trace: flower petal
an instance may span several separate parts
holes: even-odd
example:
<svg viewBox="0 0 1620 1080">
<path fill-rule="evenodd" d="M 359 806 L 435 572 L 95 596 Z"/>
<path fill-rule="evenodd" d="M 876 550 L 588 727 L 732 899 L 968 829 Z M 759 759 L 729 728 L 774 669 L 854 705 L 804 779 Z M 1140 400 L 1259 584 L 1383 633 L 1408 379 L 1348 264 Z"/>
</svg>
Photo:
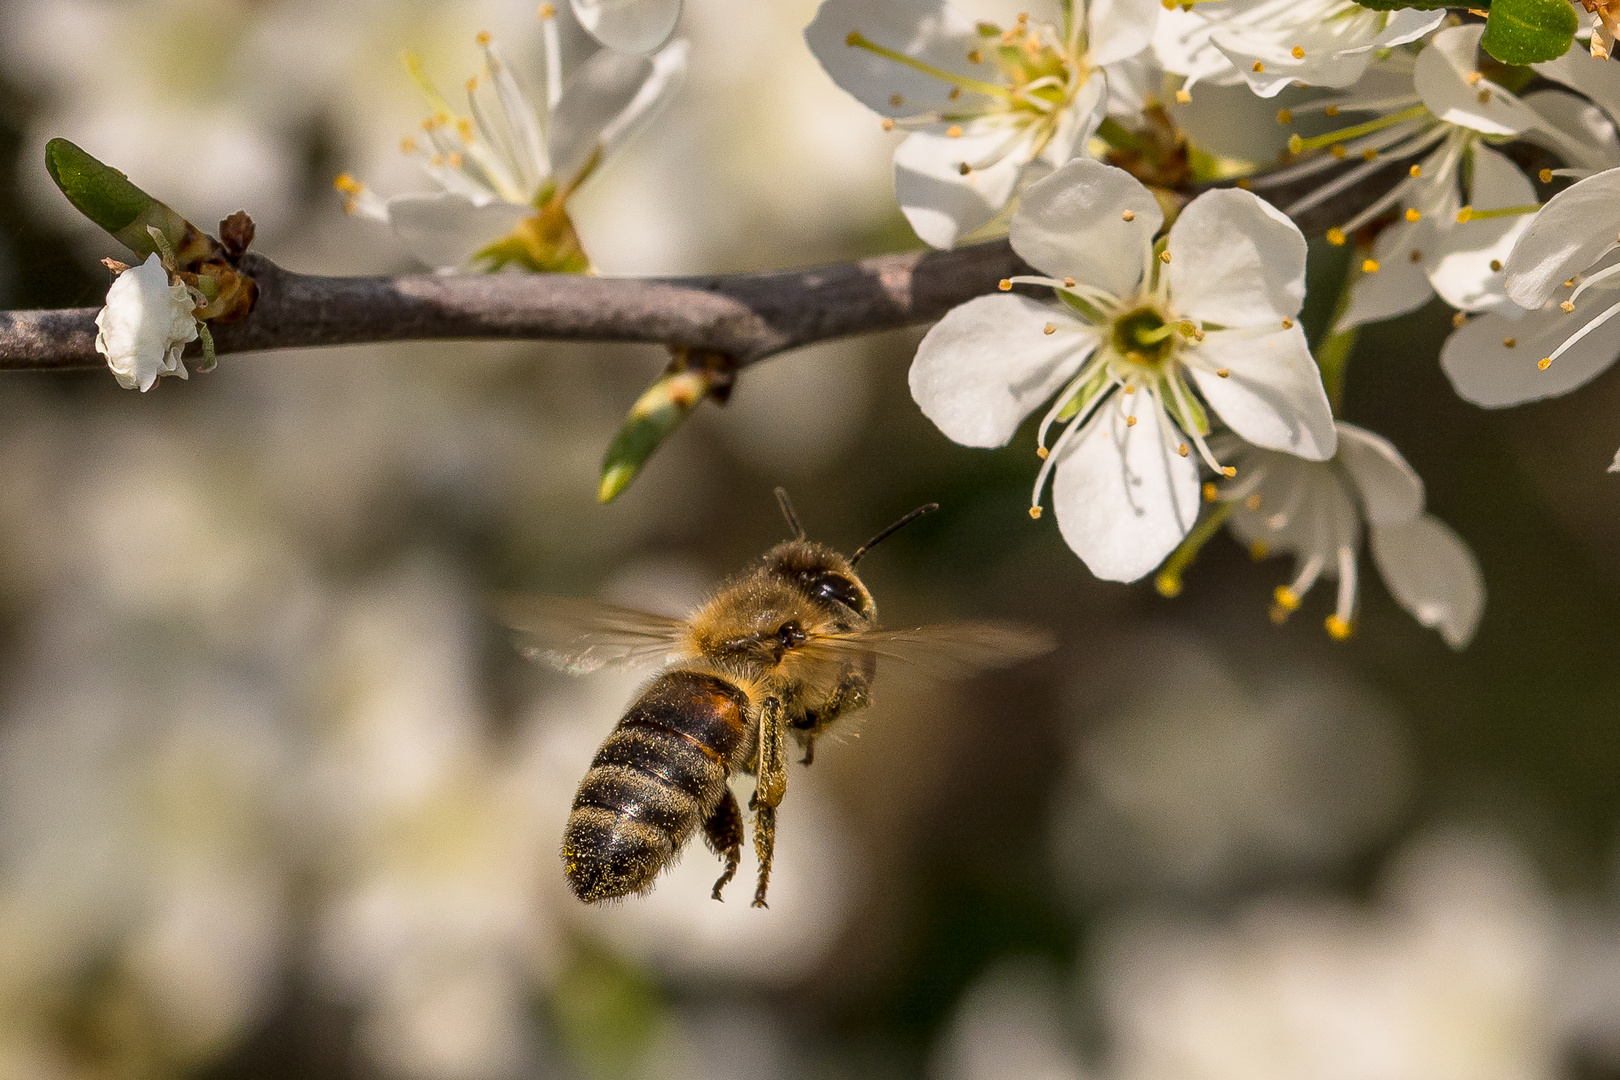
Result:
<svg viewBox="0 0 1620 1080">
<path fill-rule="evenodd" d="M 1499 306 L 1508 300 L 1505 285 L 1505 264 L 1518 240 L 1533 221 L 1533 213 L 1447 223 L 1425 253 L 1431 286 L 1448 304 L 1465 311 L 1477 311 Z M 1535 205 L 1538 201 L 1532 184 L 1508 158 L 1481 144 L 1473 148 L 1472 206 L 1480 211 Z"/>
<path fill-rule="evenodd" d="M 1086 11 L 1088 51 L 1086 62 L 1095 69 L 1138 55 L 1150 45 L 1163 7 L 1161 0 L 1091 0 Z"/>
<path fill-rule="evenodd" d="M 1414 69 L 1414 84 L 1423 102 L 1440 120 L 1492 135 L 1515 135 L 1538 124 L 1539 117 L 1513 95 L 1493 82 L 1479 78 L 1478 45 L 1484 30 L 1483 23 L 1449 28 L 1438 33 L 1418 56 Z"/>
<path fill-rule="evenodd" d="M 569 81 L 552 116 L 549 142 L 559 184 L 573 186 L 583 179 L 582 172 L 607 155 L 655 117 L 682 84 L 687 68 L 689 45 L 684 39 L 668 45 L 649 59 L 602 49 L 583 65 Z"/>
<path fill-rule="evenodd" d="M 1602 109 L 1580 97 L 1562 90 L 1544 89 L 1526 94 L 1522 100 L 1542 119 L 1543 127 L 1525 131 L 1523 141 L 1543 147 L 1587 175 L 1620 165 L 1620 144 L 1613 121 Z M 1587 64 L 1592 62 L 1590 57 L 1585 57 Z"/>
<path fill-rule="evenodd" d="M 948 438 L 963 445 L 985 447 L 1006 446 L 1025 417 L 1059 390 L 1078 371 L 1083 358 L 1095 348 L 1095 334 L 1061 310 L 1017 294 L 996 294 L 977 298 L 953 309 L 924 336 L 909 372 L 909 389 L 923 412 Z M 1049 323 L 1059 328 L 1052 335 L 1044 332 Z"/>
<path fill-rule="evenodd" d="M 185 370 L 178 360 L 184 345 L 200 336 L 193 313 L 194 301 L 186 285 L 171 281 L 159 255 L 154 252 L 142 263 L 123 271 L 109 286 L 104 306 L 94 319 L 99 330 L 94 346 L 107 360 L 108 366 L 122 388 L 149 391 L 163 372 L 176 372 L 185 378 Z"/>
<path fill-rule="evenodd" d="M 1127 172 L 1088 158 L 1072 160 L 1049 176 L 1030 186 L 1024 193 L 1009 228 L 1012 247 L 1027 262 L 1051 277 L 1071 277 L 1115 297 L 1131 297 L 1142 278 L 1146 254 L 1164 218 L 1152 193 Z"/>
<path fill-rule="evenodd" d="M 1227 189 L 1205 192 L 1186 207 L 1170 230 L 1167 249 L 1171 259 L 1168 269 L 1171 303 L 1179 314 L 1228 327 L 1253 326 L 1296 316 L 1303 304 L 1307 243 L 1297 226 L 1281 212 L 1247 190 Z"/>
<path fill-rule="evenodd" d="M 681 11 L 681 0 L 571 0 L 574 14 L 586 31 L 608 48 L 633 53 L 650 53 L 660 47 L 672 34 Z"/>
<path fill-rule="evenodd" d="M 981 95 L 967 90 L 954 102 L 948 97 L 953 85 L 847 42 L 857 32 L 876 45 L 895 50 L 946 71 L 997 84 L 1002 81 L 992 61 L 974 63 L 967 55 L 980 45 L 971 20 L 940 0 L 826 0 L 805 32 L 806 43 L 836 84 L 872 109 L 886 116 L 902 117 L 944 109 L 971 111 L 970 106 L 987 100 Z"/>
<path fill-rule="evenodd" d="M 1586 178 L 1557 194 L 1537 213 L 1511 253 L 1506 265 L 1507 293 L 1517 304 L 1536 310 L 1554 297 L 1563 282 L 1593 265 L 1615 243 L 1620 224 L 1620 168 Z"/>
<path fill-rule="evenodd" d="M 1052 483 L 1055 516 L 1064 539 L 1098 578 L 1123 582 L 1135 581 L 1155 569 L 1188 533 L 1198 514 L 1198 469 L 1195 456 L 1182 456 L 1165 444 L 1155 412 L 1158 407 L 1146 394 L 1138 394 L 1146 414 L 1132 427 L 1112 402 L 1107 402 L 1063 450 Z"/>
<path fill-rule="evenodd" d="M 1352 282 L 1350 303 L 1332 331 L 1338 333 L 1353 327 L 1402 315 L 1420 308 L 1435 296 L 1423 260 L 1439 241 L 1434 224 L 1426 218 L 1414 224 L 1400 220 L 1384 229 L 1375 240 L 1372 257 L 1378 268 L 1375 272 L 1360 272 Z"/>
<path fill-rule="evenodd" d="M 1620 122 L 1620 69 L 1600 61 L 1596 61 L 1584 50 L 1573 48 L 1554 60 L 1532 65 L 1533 69 L 1541 75 L 1579 92 L 1598 106 L 1612 119 Z"/>
<path fill-rule="evenodd" d="M 1438 629 L 1444 640 L 1454 649 L 1462 649 L 1471 641 L 1483 611 L 1485 595 L 1483 576 L 1469 547 L 1453 530 L 1432 515 L 1426 515 L 1402 524 L 1375 525 L 1369 529 L 1373 556 L 1393 597 L 1422 625 Z"/>
<path fill-rule="evenodd" d="M 1422 513 L 1425 498 L 1422 480 L 1387 439 L 1357 426 L 1341 422 L 1337 425 L 1339 437 L 1337 459 L 1351 476 L 1359 493 L 1366 520 L 1372 525 L 1393 524 L 1412 520 Z"/>
<path fill-rule="evenodd" d="M 1326 460 L 1334 455 L 1337 441 L 1331 410 L 1317 366 L 1311 355 L 1302 329 L 1298 324 L 1261 336 L 1239 331 L 1210 331 L 1196 349 L 1209 367 L 1229 371 L 1224 378 L 1202 365 L 1191 369 L 1200 392 L 1227 425 L 1249 443 L 1313 460 Z"/>
<path fill-rule="evenodd" d="M 1542 371 L 1537 364 L 1584 324 L 1595 310 L 1565 314 L 1555 305 L 1550 305 L 1514 321 L 1494 312 L 1478 316 L 1452 332 L 1442 348 L 1441 365 L 1457 393 L 1470 402 L 1488 408 L 1504 407 L 1564 394 L 1590 381 L 1613 363 L 1620 351 L 1620 343 L 1610 331 L 1589 334 Z"/>
<path fill-rule="evenodd" d="M 399 196 L 388 200 L 389 222 L 401 243 L 411 255 L 429 267 L 447 270 L 467 266 L 478 252 L 509 233 L 533 211 L 526 207 L 503 202 L 477 203 L 458 193 L 437 193 Z"/>
<path fill-rule="evenodd" d="M 988 223 L 1010 200 L 1022 169 L 1023 152 L 1018 147 L 987 168 L 961 173 L 962 165 L 987 158 L 1004 147 L 1009 135 L 1005 127 L 985 125 L 973 127 L 957 139 L 927 131 L 914 132 L 896 148 L 894 159 L 896 198 L 917 235 L 931 246 L 944 249 L 953 246 L 962 236 Z"/>
</svg>

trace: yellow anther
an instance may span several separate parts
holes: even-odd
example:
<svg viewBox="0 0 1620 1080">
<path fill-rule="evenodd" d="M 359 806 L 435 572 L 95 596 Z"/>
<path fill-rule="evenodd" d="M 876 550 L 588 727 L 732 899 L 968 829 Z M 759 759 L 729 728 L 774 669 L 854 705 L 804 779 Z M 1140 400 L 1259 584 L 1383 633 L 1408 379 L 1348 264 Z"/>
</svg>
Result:
<svg viewBox="0 0 1620 1080">
<path fill-rule="evenodd" d="M 1235 186 L 1242 190 L 1252 190 L 1253 184 L 1246 178 L 1240 178 L 1235 181 Z"/>
<path fill-rule="evenodd" d="M 1291 55 L 1297 60 L 1303 59 L 1305 55 L 1305 51 L 1301 46 L 1295 45 L 1291 51 Z"/>
<path fill-rule="evenodd" d="M 1340 114 L 1340 110 L 1338 106 L 1327 106 L 1324 111 L 1324 116 L 1331 118 L 1336 117 Z"/>
<path fill-rule="evenodd" d="M 1050 456 L 1050 452 L 1049 448 L 1043 445 L 1038 447 L 1036 451 L 1037 457 L 1042 460 L 1046 460 Z"/>
<path fill-rule="evenodd" d="M 1010 291 L 1014 284 L 1008 279 L 1001 279 L 998 283 L 998 288 L 1002 291 Z"/>
<path fill-rule="evenodd" d="M 1270 551 L 1269 545 L 1262 541 L 1258 540 L 1251 543 L 1249 550 L 1250 557 L 1257 561 L 1264 559 L 1269 555 Z"/>
<path fill-rule="evenodd" d="M 958 171 L 960 175 L 966 176 L 971 174 L 972 168 L 970 164 L 966 162 L 961 162 L 958 167 Z"/>
<path fill-rule="evenodd" d="M 954 139 L 962 137 L 963 131 L 962 126 L 953 124 L 947 129 L 946 133 L 947 137 Z"/>
<path fill-rule="evenodd" d="M 1136 385 L 1128 383 L 1123 388 L 1123 393 L 1127 395 L 1133 395 L 1136 391 Z"/>
<path fill-rule="evenodd" d="M 475 75 L 467 79 L 465 86 L 466 90 L 469 94 L 475 93 L 478 85 L 478 77 Z"/>
<path fill-rule="evenodd" d="M 450 152 L 446 158 L 446 163 L 453 169 L 458 169 L 462 168 L 464 161 L 463 155 L 459 152 Z"/>
<path fill-rule="evenodd" d="M 1155 576 L 1155 588 L 1161 596 L 1168 599 L 1178 596 L 1182 590 L 1182 584 L 1180 576 L 1165 572 Z M 1174 0 L 1170 0 L 1171 6 L 1175 5 Z"/>
<path fill-rule="evenodd" d="M 540 5 L 538 12 L 539 19 L 548 20 L 555 17 L 557 9 L 553 3 L 545 3 Z"/>
<path fill-rule="evenodd" d="M 1177 446 L 1177 452 L 1179 456 L 1186 457 L 1190 455 L 1190 448 L 1187 443 L 1182 443 Z"/>
<path fill-rule="evenodd" d="M 474 136 L 474 131 L 470 119 L 466 118 L 459 118 L 456 124 L 457 133 L 465 143 L 472 143 Z"/>
<path fill-rule="evenodd" d="M 1545 357 L 1538 361 L 1537 365 L 1539 370 L 1546 370 L 1550 365 L 1552 361 L 1550 357 Z"/>
<path fill-rule="evenodd" d="M 1252 71 L 1259 73 L 1264 72 L 1265 66 L 1261 61 L 1257 60 L 1252 63 Z"/>
<path fill-rule="evenodd" d="M 1517 345 L 1516 338 L 1509 336 L 1503 338 L 1502 343 L 1505 348 L 1512 349 Z"/>
<path fill-rule="evenodd" d="M 891 95 L 889 101 L 892 106 L 897 108 L 903 106 L 905 102 L 905 99 L 903 95 L 896 93 Z"/>
<path fill-rule="evenodd" d="M 1575 306 L 1572 301 L 1565 300 L 1560 303 L 1560 308 L 1566 313 L 1570 313 L 1574 311 Z"/>
<path fill-rule="evenodd" d="M 1178 89 L 1175 93 L 1175 98 L 1178 104 L 1188 104 L 1192 101 L 1190 92 L 1185 89 Z"/>
<path fill-rule="evenodd" d="M 1198 331 L 1198 327 L 1189 320 L 1184 320 L 1179 323 L 1177 328 L 1182 335 L 1189 338 L 1195 337 Z"/>
<path fill-rule="evenodd" d="M 414 138 L 408 136 L 401 138 L 400 148 L 402 153 L 408 155 L 414 155 L 418 150 L 418 144 Z"/>
<path fill-rule="evenodd" d="M 1235 467 L 1231 466 L 1224 466 L 1221 471 L 1224 476 L 1230 479 L 1236 476 L 1237 471 Z"/>
<path fill-rule="evenodd" d="M 1412 249 L 1409 254 L 1409 262 L 1416 264 L 1422 262 L 1422 252 L 1418 249 Z"/>
<path fill-rule="evenodd" d="M 491 36 L 487 31 L 481 31 L 475 35 L 475 43 L 481 47 L 486 47 L 490 44 Z"/>
<path fill-rule="evenodd" d="M 1347 151 L 1343 144 L 1334 144 L 1329 150 L 1330 155 L 1337 159 L 1343 160 L 1347 155 Z"/>
<path fill-rule="evenodd" d="M 1345 640 L 1351 635 L 1352 629 L 1351 623 L 1335 614 L 1327 617 L 1324 625 L 1330 636 L 1337 640 Z"/>
<path fill-rule="evenodd" d="M 1553 173 L 1551 169 L 1547 168 L 1539 170 L 1538 177 L 1542 183 L 1550 183 L 1553 178 Z"/>
<path fill-rule="evenodd" d="M 1056 324 L 1048 322 L 1043 326 L 1043 334 L 1048 335 L 1048 336 L 1054 334 L 1057 328 Z"/>
<path fill-rule="evenodd" d="M 1493 259 L 1489 261 L 1489 266 L 1492 272 L 1498 272 L 1502 270 L 1503 265 L 1500 260 Z"/>
<path fill-rule="evenodd" d="M 1290 614 L 1289 610 L 1273 604 L 1268 613 L 1272 622 L 1277 625 L 1283 625 L 1287 620 Z"/>
<path fill-rule="evenodd" d="M 1576 278 L 1571 278 L 1562 283 L 1562 287 L 1567 288 L 1573 288 L 1576 283 Z"/>
<path fill-rule="evenodd" d="M 1213 502 L 1217 501 L 1219 493 L 1217 485 L 1212 482 L 1205 482 L 1201 489 L 1203 497 L 1207 502 Z"/>
<path fill-rule="evenodd" d="M 1484 104 L 1488 103 L 1491 97 L 1491 92 L 1488 90 L 1482 90 L 1477 94 L 1477 99 L 1480 104 Z"/>
<path fill-rule="evenodd" d="M 1135 220 L 1136 216 L 1133 210 L 1126 209 L 1121 213 L 1122 220 L 1126 222 L 1131 222 Z"/>
<path fill-rule="evenodd" d="M 1029 508 L 1029 516 L 1035 520 L 1039 520 L 1042 514 L 1042 507 L 1035 505 Z"/>
<path fill-rule="evenodd" d="M 1302 152 L 1304 143 L 1301 136 L 1296 133 L 1289 137 L 1287 144 L 1287 148 L 1290 153 L 1295 154 Z"/>
<path fill-rule="evenodd" d="M 1290 612 L 1298 609 L 1301 603 L 1300 597 L 1288 586 L 1278 586 L 1273 593 L 1276 606 Z"/>
<path fill-rule="evenodd" d="M 1461 328 L 1467 321 L 1467 312 L 1459 311 L 1454 313 L 1452 320 L 1452 324 L 1454 328 Z"/>
<path fill-rule="evenodd" d="M 1421 212 L 1416 208 L 1408 208 L 1405 212 L 1405 217 L 1408 222 L 1416 222 L 1420 220 L 1421 216 Z"/>
<path fill-rule="evenodd" d="M 348 195 L 356 195 L 364 191 L 364 186 L 350 174 L 345 172 L 338 175 L 334 180 L 334 187 L 338 192 Z"/>
<path fill-rule="evenodd" d="M 948 100 L 955 101 L 961 97 L 962 91 L 961 87 L 952 87 L 948 94 L 947 93 Z"/>
<path fill-rule="evenodd" d="M 1286 330 L 1293 328 L 1294 324 L 1293 319 L 1286 317 L 1284 317 L 1281 323 L 1282 329 Z"/>
<path fill-rule="evenodd" d="M 1361 268 L 1364 273 L 1371 274 L 1379 271 L 1380 265 L 1377 260 L 1369 258 L 1363 261 Z"/>
<path fill-rule="evenodd" d="M 1126 423 L 1128 427 L 1133 427 L 1137 424 L 1138 420 L 1137 416 L 1127 416 Z"/>
<path fill-rule="evenodd" d="M 1167 250 L 1160 252 L 1159 257 L 1160 261 L 1167 264 L 1171 262 L 1171 253 Z"/>
<path fill-rule="evenodd" d="M 1374 148 L 1367 148 L 1362 151 L 1361 155 L 1365 161 L 1371 162 L 1377 159 L 1378 155 L 1378 151 Z"/>
<path fill-rule="evenodd" d="M 1073 288 L 1077 284 L 1075 279 L 1071 277 L 1064 277 L 1063 282 L 1064 286 L 1068 288 Z"/>
<path fill-rule="evenodd" d="M 1230 377 L 1230 370 L 1227 368 L 1221 368 L 1216 371 L 1217 376 L 1224 379 Z"/>
<path fill-rule="evenodd" d="M 881 120 L 881 128 L 885 131 L 892 131 L 895 127 L 895 121 L 891 118 L 886 117 Z"/>
<path fill-rule="evenodd" d="M 1252 512 L 1257 512 L 1260 508 L 1262 504 L 1262 497 L 1258 491 L 1247 496 L 1244 501 L 1244 505 L 1246 509 Z"/>
<path fill-rule="evenodd" d="M 981 49 L 973 49 L 967 53 L 967 58 L 971 63 L 978 64 L 985 60 Z"/>
<path fill-rule="evenodd" d="M 1413 178 L 1420 178 L 1422 173 L 1421 166 L 1420 164 L 1413 164 L 1409 170 L 1409 176 Z"/>
<path fill-rule="evenodd" d="M 1477 71 L 1469 72 L 1465 77 L 1465 81 L 1471 86 L 1477 85 L 1482 80 L 1483 76 L 1481 72 Z"/>
<path fill-rule="evenodd" d="M 1293 122 L 1293 115 L 1291 110 L 1285 108 L 1279 110 L 1276 117 L 1279 124 L 1289 124 Z"/>
<path fill-rule="evenodd" d="M 1460 224 L 1468 222 L 1472 216 L 1472 206 L 1465 206 L 1457 212 L 1456 218 L 1456 222 Z"/>
</svg>

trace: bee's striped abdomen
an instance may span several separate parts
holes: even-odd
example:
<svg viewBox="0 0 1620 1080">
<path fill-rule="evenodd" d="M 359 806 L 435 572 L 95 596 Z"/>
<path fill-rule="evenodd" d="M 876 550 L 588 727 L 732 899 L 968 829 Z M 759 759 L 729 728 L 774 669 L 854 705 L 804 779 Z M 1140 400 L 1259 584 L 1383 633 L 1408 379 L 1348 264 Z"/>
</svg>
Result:
<svg viewBox="0 0 1620 1080">
<path fill-rule="evenodd" d="M 598 752 L 577 793 L 564 835 L 563 856 L 571 887 L 582 900 L 594 901 L 648 890 L 656 876 L 717 805 L 724 792 L 731 758 L 745 737 L 748 700 L 742 689 L 717 676 L 692 670 L 672 670 L 658 678 L 631 707 Z"/>
</svg>

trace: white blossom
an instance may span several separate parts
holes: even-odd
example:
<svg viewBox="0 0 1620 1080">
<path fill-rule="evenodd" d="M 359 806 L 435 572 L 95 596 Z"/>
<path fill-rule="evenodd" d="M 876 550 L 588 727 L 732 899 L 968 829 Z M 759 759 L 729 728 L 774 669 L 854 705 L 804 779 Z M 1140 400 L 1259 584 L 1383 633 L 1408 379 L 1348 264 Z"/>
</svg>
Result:
<svg viewBox="0 0 1620 1080">
<path fill-rule="evenodd" d="M 1400 216 L 1380 233 L 1353 286 L 1352 301 L 1334 329 L 1339 330 L 1416 310 L 1436 294 L 1464 312 L 1490 310 L 1506 303 L 1504 263 L 1538 205 L 1531 182 L 1491 144 L 1534 132 L 1541 141 L 1566 149 L 1585 144 L 1481 72 L 1478 56 L 1481 25 L 1451 27 L 1437 34 L 1415 58 L 1402 50 L 1370 69 L 1357 90 L 1279 113 L 1285 123 L 1306 112 L 1374 114 L 1374 118 L 1339 131 L 1289 141 L 1294 153 L 1327 150 L 1267 177 L 1264 185 L 1291 183 L 1336 167 L 1342 160 L 1362 160 L 1286 208 L 1296 216 L 1371 178 L 1393 159 L 1411 159 L 1406 177 L 1347 222 L 1327 232 L 1330 243 L 1343 244 L 1357 230 L 1395 209 Z M 1465 173 L 1471 177 L 1466 204 L 1462 184 Z"/>
<path fill-rule="evenodd" d="M 582 271 L 589 267 L 567 214 L 567 201 L 628 136 L 645 124 L 676 89 L 686 68 L 687 42 L 677 40 L 650 58 L 609 49 L 598 50 L 564 85 L 555 22 L 549 15 L 542 20 L 547 53 L 545 93 L 538 109 L 528 101 L 494 41 L 485 33 L 477 38 L 485 57 L 484 71 L 467 82 L 467 111 L 461 114 L 438 92 L 415 57 L 407 57 L 411 71 L 434 111 L 422 124 L 422 138 L 408 137 L 402 143 L 403 152 L 421 159 L 425 172 L 440 190 L 430 194 L 401 195 L 385 200 L 345 173 L 336 180 L 348 212 L 387 223 L 410 252 L 427 265 L 446 270 L 470 265 L 493 270 L 513 265 L 533 270 Z"/>
<path fill-rule="evenodd" d="M 1127 172 L 1080 158 L 1028 189 L 1011 223 L 1011 245 L 1026 261 L 1047 275 L 1005 281 L 1053 288 L 1058 302 L 1046 305 L 1019 295 L 984 296 L 953 309 L 923 340 L 910 373 L 911 392 L 925 414 L 951 439 L 969 446 L 1004 446 L 1030 411 L 1057 393 L 1037 437 L 1045 461 L 1037 477 L 1032 515 L 1039 516 L 1042 490 L 1051 478 L 1055 511 L 1064 538 L 1099 578 L 1131 582 L 1149 572 L 1183 539 L 1198 514 L 1198 458 L 1230 476 L 1204 438 L 1211 432 L 1205 402 L 1234 431 L 1252 443 L 1319 461 L 1333 456 L 1335 435 L 1327 398 L 1296 317 L 1303 299 L 1306 244 L 1294 223 L 1247 191 L 1206 192 L 1183 209 L 1160 249 L 1153 240 L 1164 218 L 1153 195 Z M 1048 451 L 1045 438 L 1054 423 L 1069 424 Z"/>
<path fill-rule="evenodd" d="M 1360 78 L 1377 51 L 1413 41 L 1437 27 L 1445 17 L 1444 10 L 1373 11 L 1350 0 L 1217 0 L 1196 5 L 1170 6 L 1159 22 L 1153 47 L 1164 70 L 1187 77 L 1183 89 L 1189 90 L 1200 81 L 1221 84 L 1247 83 L 1257 95 L 1272 98 L 1290 83 L 1337 88 L 1349 87 Z"/>
<path fill-rule="evenodd" d="M 1304 597 L 1321 577 L 1338 580 L 1335 610 L 1324 622 L 1330 634 L 1341 639 L 1350 635 L 1357 605 L 1359 552 L 1365 523 L 1374 561 L 1393 597 L 1424 626 L 1438 629 L 1451 648 L 1461 649 L 1472 639 L 1484 606 L 1484 584 L 1478 564 L 1464 542 L 1446 525 L 1425 512 L 1423 482 L 1388 440 L 1354 425 L 1339 422 L 1336 456 L 1320 463 L 1232 442 L 1238 478 L 1206 487 L 1206 496 L 1231 505 L 1230 529 L 1258 555 L 1287 551 L 1295 557 L 1296 577 L 1275 590 L 1273 616 L 1279 623 L 1300 607 Z"/>
<path fill-rule="evenodd" d="M 884 125 L 912 132 L 894 152 L 896 195 L 919 238 L 942 249 L 993 220 L 1021 185 L 1081 153 L 1108 109 L 1110 70 L 1146 50 L 1161 9 L 1157 0 L 1064 3 L 1048 22 L 1024 13 L 1010 29 L 971 20 L 943 0 L 825 0 L 804 37 L 835 83 L 885 118 Z"/>
<path fill-rule="evenodd" d="M 571 0 L 572 11 L 581 24 L 600 44 L 624 52 L 653 53 L 669 39 L 681 12 L 682 0 Z"/>
<path fill-rule="evenodd" d="M 171 279 L 158 254 L 152 253 L 142 264 L 123 271 L 109 287 L 105 305 L 94 320 L 99 329 L 95 344 L 123 388 L 149 391 L 162 374 L 174 374 L 184 379 L 189 376 L 180 357 L 186 344 L 199 338 L 198 323 L 193 313 L 198 303 L 187 285 Z"/>
</svg>

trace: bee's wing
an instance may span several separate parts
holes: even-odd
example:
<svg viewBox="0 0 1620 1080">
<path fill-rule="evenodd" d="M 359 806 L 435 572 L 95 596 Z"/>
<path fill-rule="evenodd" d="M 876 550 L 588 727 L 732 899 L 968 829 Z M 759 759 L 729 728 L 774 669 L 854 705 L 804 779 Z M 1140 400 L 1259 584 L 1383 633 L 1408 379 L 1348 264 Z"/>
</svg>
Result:
<svg viewBox="0 0 1620 1080">
<path fill-rule="evenodd" d="M 1056 647 L 1056 639 L 1049 631 L 1018 624 L 986 621 L 948 623 L 901 630 L 885 630 L 815 635 L 799 651 L 828 659 L 870 656 L 903 663 L 942 679 L 964 678 L 985 670 L 1007 666 L 1043 655 Z"/>
<path fill-rule="evenodd" d="M 519 648 L 528 656 L 576 675 L 608 667 L 632 667 L 663 662 L 679 651 L 686 624 L 683 620 L 590 600 L 536 595 L 505 594 L 494 597 L 493 604 L 505 623 L 520 633 Z"/>
</svg>

